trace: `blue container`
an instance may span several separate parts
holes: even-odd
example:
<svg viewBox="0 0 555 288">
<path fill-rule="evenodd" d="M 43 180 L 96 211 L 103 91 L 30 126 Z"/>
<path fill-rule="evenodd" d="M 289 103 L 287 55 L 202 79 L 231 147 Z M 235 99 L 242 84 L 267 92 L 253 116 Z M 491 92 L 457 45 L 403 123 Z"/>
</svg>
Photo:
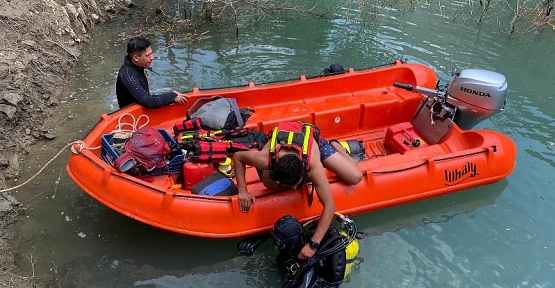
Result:
<svg viewBox="0 0 555 288">
<path fill-rule="evenodd" d="M 154 170 L 146 172 L 141 172 L 141 175 L 148 175 L 153 176 L 167 174 L 179 174 L 183 165 L 185 154 L 181 149 L 179 154 L 174 155 L 170 158 L 167 166 L 165 167 L 155 168 Z M 101 158 L 107 163 L 113 166 L 115 161 L 119 156 L 120 154 L 113 148 L 111 144 L 113 136 L 112 134 L 106 134 L 102 136 L 101 145 Z M 175 147 L 177 144 L 173 138 L 166 131 L 162 129 L 157 129 L 163 136 L 166 141 L 171 147 Z M 134 176 L 139 176 L 137 169 L 130 169 L 127 173 Z"/>
</svg>

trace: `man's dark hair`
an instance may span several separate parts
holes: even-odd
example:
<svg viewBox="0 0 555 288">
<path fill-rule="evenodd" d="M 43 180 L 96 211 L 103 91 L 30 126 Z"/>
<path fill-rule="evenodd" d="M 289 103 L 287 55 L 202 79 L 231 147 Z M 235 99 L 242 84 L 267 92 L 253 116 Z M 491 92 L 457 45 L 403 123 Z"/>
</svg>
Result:
<svg viewBox="0 0 555 288">
<path fill-rule="evenodd" d="M 279 158 L 279 159 L 270 175 L 272 180 L 280 182 L 282 184 L 289 185 L 293 185 L 297 184 L 303 175 L 303 164 L 301 160 L 297 155 L 292 154 L 288 154 Z"/>
<path fill-rule="evenodd" d="M 151 46 L 151 45 L 150 41 L 142 37 L 137 36 L 130 39 L 127 45 L 127 54 L 130 56 L 134 54 L 141 53 Z"/>
</svg>

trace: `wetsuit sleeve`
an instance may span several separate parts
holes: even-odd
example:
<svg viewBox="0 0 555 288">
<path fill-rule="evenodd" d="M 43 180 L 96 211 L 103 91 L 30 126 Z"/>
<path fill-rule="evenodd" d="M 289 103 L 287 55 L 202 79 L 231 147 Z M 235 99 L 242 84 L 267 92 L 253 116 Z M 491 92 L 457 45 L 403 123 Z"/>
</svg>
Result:
<svg viewBox="0 0 555 288">
<path fill-rule="evenodd" d="M 132 75 L 135 73 L 130 73 L 129 69 L 123 69 L 121 78 L 122 82 L 127 89 L 134 98 L 143 106 L 149 108 L 158 108 L 172 103 L 177 95 L 177 94 L 173 92 L 157 95 L 153 95 L 146 89 L 141 84 L 139 79 L 137 79 L 137 75 Z"/>
</svg>

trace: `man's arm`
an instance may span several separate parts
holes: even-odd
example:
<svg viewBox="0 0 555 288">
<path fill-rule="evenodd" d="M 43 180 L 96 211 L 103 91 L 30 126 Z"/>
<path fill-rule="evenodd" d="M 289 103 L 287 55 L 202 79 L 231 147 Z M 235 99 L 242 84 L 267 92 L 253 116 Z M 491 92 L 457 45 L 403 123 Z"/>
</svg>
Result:
<svg viewBox="0 0 555 288">
<path fill-rule="evenodd" d="M 238 189 L 239 207 L 241 212 L 247 212 L 250 208 L 251 204 L 255 204 L 256 200 L 248 191 L 246 181 L 246 166 L 248 165 L 256 167 L 262 169 L 267 169 L 268 163 L 267 157 L 264 151 L 268 152 L 264 149 L 261 151 L 240 151 L 235 153 L 233 157 L 235 174 Z"/>
<path fill-rule="evenodd" d="M 317 144 L 313 146 L 313 152 L 316 150 L 317 153 L 312 154 L 311 159 L 311 166 L 310 179 L 311 179 L 319 199 L 323 206 L 323 210 L 316 229 L 311 239 L 312 241 L 321 243 L 333 219 L 335 212 L 335 206 L 330 187 L 324 168 L 320 160 L 320 155 Z M 303 260 L 314 256 L 315 252 L 307 243 L 302 249 L 298 256 L 299 259 Z"/>
<path fill-rule="evenodd" d="M 147 88 L 143 87 L 140 82 L 142 82 L 136 77 L 143 77 L 145 76 L 136 75 L 128 69 L 122 69 L 121 74 L 122 72 L 121 78 L 122 82 L 127 89 L 138 102 L 143 106 L 147 108 L 157 108 L 173 103 L 175 99 L 179 97 L 178 93 L 173 92 L 157 95 L 151 95 Z M 143 81 L 147 81 L 146 77 Z"/>
</svg>

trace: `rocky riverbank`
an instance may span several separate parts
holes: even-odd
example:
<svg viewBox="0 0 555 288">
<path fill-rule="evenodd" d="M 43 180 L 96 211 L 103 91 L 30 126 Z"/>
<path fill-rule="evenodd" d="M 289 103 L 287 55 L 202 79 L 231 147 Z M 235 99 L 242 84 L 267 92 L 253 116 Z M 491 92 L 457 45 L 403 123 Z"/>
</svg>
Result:
<svg viewBox="0 0 555 288">
<path fill-rule="evenodd" d="M 51 116 L 58 103 L 64 81 L 72 70 L 79 62 L 81 47 L 91 40 L 90 28 L 109 20 L 119 13 L 124 12 L 134 5 L 130 0 L 43 0 L 39 1 L 17 0 L 0 0 L 0 39 L 4 40 L 0 44 L 0 192 L 0 246 L 0 283 L 10 287 L 40 287 L 49 286 L 38 282 L 32 277 L 19 276 L 14 270 L 13 253 L 8 244 L 9 236 L 4 228 L 18 215 L 18 201 L 9 194 L 6 182 L 16 176 L 20 169 L 20 162 L 34 144 L 40 140 L 51 140 L 57 138 L 52 127 L 45 126 L 45 119 Z"/>
</svg>

